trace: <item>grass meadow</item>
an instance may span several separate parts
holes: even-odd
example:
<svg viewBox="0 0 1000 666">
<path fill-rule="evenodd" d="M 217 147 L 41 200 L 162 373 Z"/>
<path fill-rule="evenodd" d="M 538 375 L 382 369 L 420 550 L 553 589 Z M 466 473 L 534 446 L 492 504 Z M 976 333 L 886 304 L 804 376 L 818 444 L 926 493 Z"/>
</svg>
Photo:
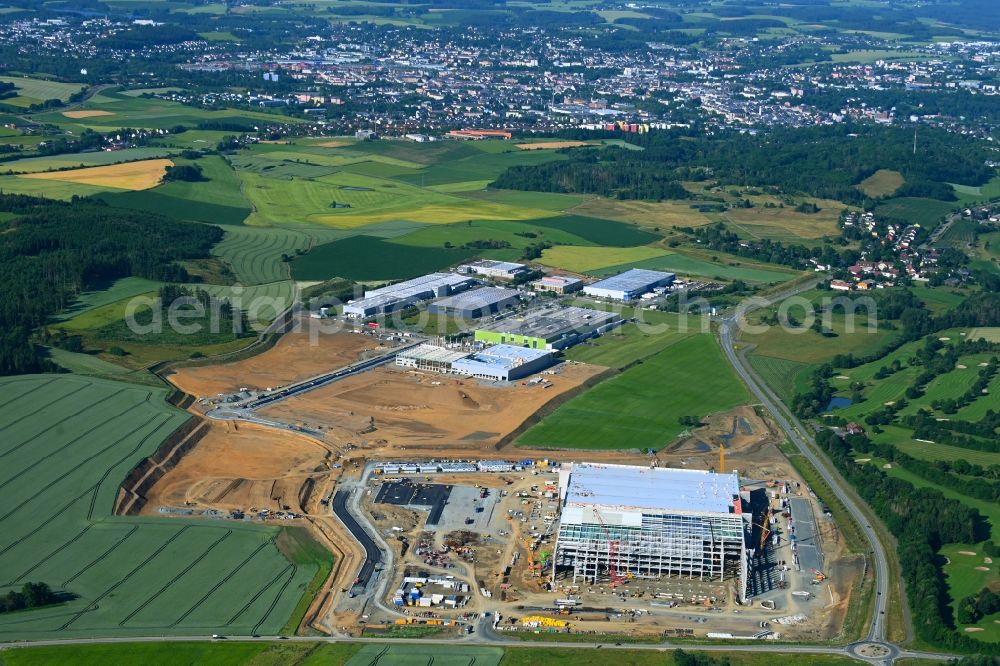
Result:
<svg viewBox="0 0 1000 666">
<path fill-rule="evenodd" d="M 699 334 L 678 341 L 669 347 L 567 402 L 519 438 L 517 444 L 521 446 L 581 449 L 661 449 L 685 429 L 677 420 L 684 416 L 701 417 L 745 403 L 748 398 L 747 392 L 726 361 L 714 337 L 709 334 Z"/>
</svg>

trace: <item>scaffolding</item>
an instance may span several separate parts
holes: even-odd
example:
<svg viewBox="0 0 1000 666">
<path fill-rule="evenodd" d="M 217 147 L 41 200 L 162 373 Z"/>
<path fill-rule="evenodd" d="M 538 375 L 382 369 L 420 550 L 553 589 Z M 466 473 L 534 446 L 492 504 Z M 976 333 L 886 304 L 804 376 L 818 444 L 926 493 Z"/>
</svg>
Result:
<svg viewBox="0 0 1000 666">
<path fill-rule="evenodd" d="M 569 498 L 563 509 L 553 562 L 553 583 L 556 568 L 571 576 L 574 584 L 581 580 L 593 584 L 610 581 L 613 587 L 622 579 L 659 579 L 665 577 L 679 577 L 693 580 L 717 582 L 738 577 L 739 597 L 746 597 L 750 553 L 746 542 L 751 529 L 748 515 L 742 514 L 740 496 L 719 497 L 717 503 L 715 491 L 705 491 L 701 497 L 678 497 L 674 507 L 662 495 L 658 506 L 637 506 L 605 503 L 593 480 L 597 467 L 585 468 L 584 480 L 573 482 L 573 471 L 567 479 Z M 678 470 L 669 470 L 668 474 L 655 474 L 656 488 L 662 493 L 661 481 L 673 480 Z M 606 466 L 609 475 L 623 481 L 622 475 L 632 475 L 621 466 Z M 679 508 L 686 501 L 700 506 Z M 705 489 L 709 484 L 701 483 L 694 487 Z M 641 472 L 646 479 L 650 477 L 650 470 Z M 623 493 L 617 483 L 614 493 Z M 732 489 L 720 484 L 727 494 Z"/>
</svg>

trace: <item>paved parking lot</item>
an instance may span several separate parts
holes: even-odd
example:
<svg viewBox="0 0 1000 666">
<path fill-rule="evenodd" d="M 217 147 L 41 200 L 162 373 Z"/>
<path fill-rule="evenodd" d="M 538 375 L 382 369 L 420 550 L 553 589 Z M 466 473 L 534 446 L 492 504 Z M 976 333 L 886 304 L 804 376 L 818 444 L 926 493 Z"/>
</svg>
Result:
<svg viewBox="0 0 1000 666">
<path fill-rule="evenodd" d="M 794 522 L 799 561 L 801 570 L 806 573 L 811 573 L 813 569 L 822 570 L 822 557 L 817 541 L 817 532 L 814 513 L 811 502 L 804 498 L 791 498 L 790 505 Z"/>
</svg>

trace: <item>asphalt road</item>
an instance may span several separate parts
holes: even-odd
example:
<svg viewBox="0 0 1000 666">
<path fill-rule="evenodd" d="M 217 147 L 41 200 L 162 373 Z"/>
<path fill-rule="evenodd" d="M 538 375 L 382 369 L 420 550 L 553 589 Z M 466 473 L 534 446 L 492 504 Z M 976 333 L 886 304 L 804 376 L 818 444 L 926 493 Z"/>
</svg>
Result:
<svg viewBox="0 0 1000 666">
<path fill-rule="evenodd" d="M 720 644 L 708 645 L 664 642 L 660 644 L 630 644 L 616 645 L 612 643 L 595 644 L 591 642 L 537 641 L 524 641 L 516 639 L 505 639 L 502 633 L 479 630 L 466 639 L 446 638 L 429 638 L 417 639 L 351 638 L 296 636 L 290 637 L 268 636 L 243 637 L 231 636 L 227 640 L 254 642 L 273 642 L 277 640 L 300 643 L 355 643 L 441 645 L 452 645 L 458 642 L 469 645 L 499 646 L 532 648 L 536 647 L 655 651 L 664 652 L 681 648 L 691 651 L 710 652 L 765 652 L 787 654 L 821 654 L 853 657 L 873 664 L 885 660 L 865 658 L 856 653 L 860 643 L 842 647 L 828 646 Z M 219 641 L 209 636 L 150 636 L 122 638 L 88 638 L 0 643 L 0 650 L 25 647 L 34 647 L 171 642 L 208 642 Z M 937 660 L 948 660 L 955 656 L 919 651 L 900 650 L 893 648 L 891 658 L 913 658 Z"/>
<path fill-rule="evenodd" d="M 790 411 L 764 382 L 755 375 L 734 347 L 737 317 L 734 313 L 722 319 L 719 326 L 720 341 L 727 358 L 746 385 L 772 416 L 793 443 L 830 486 L 858 524 L 869 544 L 876 585 L 876 595 L 872 619 L 867 636 L 868 641 L 886 644 L 885 613 L 888 605 L 890 576 L 886 550 L 872 524 L 872 520 L 839 474 L 831 469 L 806 428 Z M 771 297 L 755 307 L 744 311 L 744 315 L 752 310 L 769 305 L 812 288 L 814 284 L 810 282 Z"/>
<path fill-rule="evenodd" d="M 332 511 L 362 546 L 365 552 L 366 558 L 357 576 L 359 582 L 352 587 L 352 593 L 367 588 L 376 567 L 381 561 L 381 551 L 373 540 L 349 511 L 347 504 L 350 495 L 350 491 L 340 490 L 335 493 L 332 503 Z"/>
</svg>

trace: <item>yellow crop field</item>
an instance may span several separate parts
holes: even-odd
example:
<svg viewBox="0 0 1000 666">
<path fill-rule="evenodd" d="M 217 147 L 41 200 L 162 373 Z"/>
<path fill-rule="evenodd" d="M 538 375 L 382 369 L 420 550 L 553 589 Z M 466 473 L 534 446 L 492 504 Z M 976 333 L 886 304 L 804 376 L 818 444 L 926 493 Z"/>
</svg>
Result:
<svg viewBox="0 0 1000 666">
<path fill-rule="evenodd" d="M 111 116 L 116 115 L 111 112 L 100 110 L 75 110 L 62 112 L 62 116 L 72 119 L 79 119 L 106 116 Z"/>
<path fill-rule="evenodd" d="M 143 190 L 151 188 L 160 183 L 167 167 L 174 164 L 170 159 L 152 159 L 135 162 L 52 172 L 25 174 L 22 178 L 60 181 L 127 190 Z"/>
<path fill-rule="evenodd" d="M 971 340 L 977 340 L 982 338 L 990 342 L 1000 342 L 1000 327 L 980 327 L 972 329 L 967 338 Z"/>
<path fill-rule="evenodd" d="M 544 251 L 540 263 L 578 273 L 584 273 L 606 267 L 641 261 L 658 257 L 666 256 L 673 253 L 658 248 L 645 246 L 622 248 L 587 246 L 556 246 Z"/>
</svg>

